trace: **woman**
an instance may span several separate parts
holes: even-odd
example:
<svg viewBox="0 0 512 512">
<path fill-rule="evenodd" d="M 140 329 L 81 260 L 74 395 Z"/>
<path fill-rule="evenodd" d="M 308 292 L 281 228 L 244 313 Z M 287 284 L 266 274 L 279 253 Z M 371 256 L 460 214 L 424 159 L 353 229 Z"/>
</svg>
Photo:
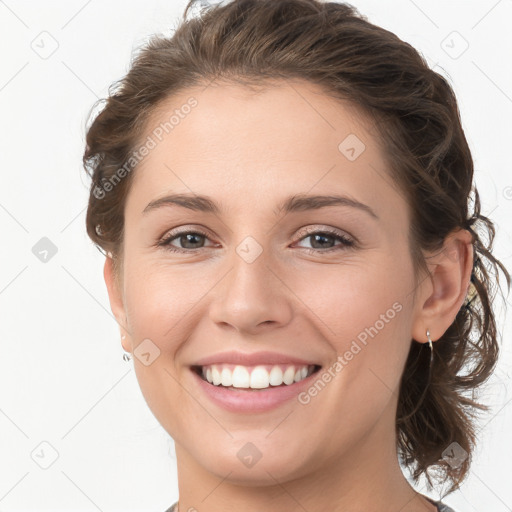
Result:
<svg viewBox="0 0 512 512">
<path fill-rule="evenodd" d="M 122 347 L 132 354 L 138 382 L 151 411 L 176 443 L 180 511 L 333 511 L 446 512 L 452 509 L 413 490 L 399 464 L 410 469 L 415 481 L 435 469 L 439 480 L 456 489 L 468 473 L 475 440 L 474 411 L 485 408 L 466 395 L 490 377 L 498 356 L 497 335 L 489 288 L 501 269 L 509 284 L 508 272 L 491 254 L 493 223 L 481 214 L 477 190 L 472 191 L 473 165 L 452 89 L 442 77 L 431 70 L 416 51 L 393 34 L 364 20 L 350 5 L 314 0 L 235 0 L 203 11 L 199 18 L 185 19 L 171 38 L 155 37 L 140 53 L 88 130 L 84 163 L 92 179 L 86 226 L 91 239 L 106 252 L 104 275 L 113 312 L 121 328 Z"/>
</svg>

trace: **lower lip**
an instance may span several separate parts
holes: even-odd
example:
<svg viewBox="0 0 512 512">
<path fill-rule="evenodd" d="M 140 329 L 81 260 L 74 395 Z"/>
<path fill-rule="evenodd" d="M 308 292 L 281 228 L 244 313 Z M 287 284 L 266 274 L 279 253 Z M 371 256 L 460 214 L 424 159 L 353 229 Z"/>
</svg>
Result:
<svg viewBox="0 0 512 512">
<path fill-rule="evenodd" d="M 309 385 L 312 379 L 319 371 L 314 373 L 302 380 L 289 385 L 285 385 L 256 390 L 245 388 L 232 389 L 219 385 L 218 386 L 211 384 L 204 380 L 193 370 L 190 370 L 200 387 L 209 398 L 217 405 L 231 412 L 246 413 L 262 412 L 271 410 L 288 401 L 296 397 L 305 388 Z"/>
</svg>

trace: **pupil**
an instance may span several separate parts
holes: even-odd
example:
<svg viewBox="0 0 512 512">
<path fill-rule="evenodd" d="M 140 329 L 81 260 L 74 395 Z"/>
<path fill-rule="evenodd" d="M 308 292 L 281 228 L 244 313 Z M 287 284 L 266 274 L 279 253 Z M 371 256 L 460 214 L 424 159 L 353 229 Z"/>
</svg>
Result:
<svg viewBox="0 0 512 512">
<path fill-rule="evenodd" d="M 327 235 L 317 234 L 318 235 L 313 235 L 315 243 L 319 240 L 317 239 L 323 239 L 325 242 L 326 238 L 327 240 L 332 239 L 332 237 L 331 235 Z M 321 246 L 322 248 L 322 243 Z M 313 245 L 314 247 L 314 244 Z"/>
<path fill-rule="evenodd" d="M 187 234 L 182 237 L 182 242 L 184 237 L 185 239 L 185 249 L 186 247 L 187 249 L 186 244 L 190 242 L 193 244 L 194 242 L 194 238 L 200 237 L 203 235 L 195 234 Z M 197 240 L 196 241 L 197 243 Z"/>
</svg>

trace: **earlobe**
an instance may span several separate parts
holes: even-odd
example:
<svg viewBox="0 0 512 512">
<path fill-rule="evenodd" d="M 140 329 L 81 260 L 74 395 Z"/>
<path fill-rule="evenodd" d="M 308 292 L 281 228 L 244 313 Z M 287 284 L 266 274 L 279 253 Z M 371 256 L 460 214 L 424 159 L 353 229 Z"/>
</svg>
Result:
<svg viewBox="0 0 512 512">
<path fill-rule="evenodd" d="M 129 351 L 127 340 L 126 316 L 124 306 L 123 298 L 115 272 L 112 256 L 108 255 L 105 261 L 103 274 L 108 293 L 111 310 L 121 330 L 121 340 L 123 348 L 127 351 Z"/>
<path fill-rule="evenodd" d="M 441 250 L 427 257 L 427 263 L 430 273 L 422 287 L 427 293 L 419 293 L 419 309 L 413 328 L 413 338 L 418 341 L 427 342 L 426 330 L 429 329 L 433 341 L 440 338 L 453 322 L 464 301 L 468 291 L 473 265 L 473 253 L 472 236 L 470 232 L 464 229 L 460 229 L 447 236 Z"/>
</svg>

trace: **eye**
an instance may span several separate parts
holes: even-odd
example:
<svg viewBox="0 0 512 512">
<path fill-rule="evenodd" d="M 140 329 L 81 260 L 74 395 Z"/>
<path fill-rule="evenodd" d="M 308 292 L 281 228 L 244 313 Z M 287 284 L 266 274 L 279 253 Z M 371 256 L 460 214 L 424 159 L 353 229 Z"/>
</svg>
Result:
<svg viewBox="0 0 512 512">
<path fill-rule="evenodd" d="M 302 248 L 311 253 L 326 252 L 344 250 L 355 245 L 355 241 L 344 233 L 337 230 L 331 229 L 315 230 L 310 228 L 307 232 L 306 236 L 304 236 L 298 241 L 300 242 L 304 240 L 310 239 L 312 248 L 304 247 Z M 342 242 L 340 244 L 332 246 L 336 241 Z"/>
<path fill-rule="evenodd" d="M 173 252 L 194 252 L 194 250 L 203 248 L 202 241 L 204 244 L 204 239 L 208 239 L 208 235 L 200 230 L 184 230 L 182 231 L 172 231 L 165 236 L 157 245 L 162 246 Z M 177 247 L 171 243 L 176 239 L 183 247 Z"/>
<path fill-rule="evenodd" d="M 355 245 L 355 241 L 344 233 L 337 230 L 331 229 L 315 230 L 310 228 L 306 231 L 306 235 L 299 239 L 300 242 L 311 238 L 312 248 L 302 247 L 303 250 L 310 253 L 327 252 L 344 250 Z M 172 252 L 185 253 L 189 253 L 196 252 L 196 250 L 205 248 L 204 241 L 209 239 L 208 234 L 203 231 L 198 229 L 190 230 L 175 230 L 171 231 L 162 239 L 156 245 Z M 341 242 L 333 246 L 331 245 L 337 241 Z M 181 247 L 174 245 L 175 240 Z"/>
</svg>

